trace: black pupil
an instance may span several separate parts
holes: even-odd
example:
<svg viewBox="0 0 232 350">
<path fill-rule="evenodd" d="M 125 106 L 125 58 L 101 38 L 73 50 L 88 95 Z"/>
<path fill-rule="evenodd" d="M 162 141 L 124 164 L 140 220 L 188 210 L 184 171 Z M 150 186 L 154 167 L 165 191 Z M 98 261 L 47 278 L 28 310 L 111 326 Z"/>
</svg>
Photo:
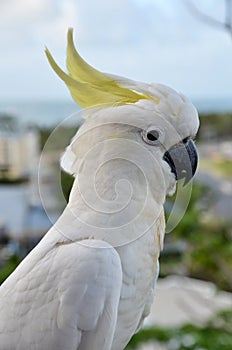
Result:
<svg viewBox="0 0 232 350">
<path fill-rule="evenodd" d="M 147 134 L 147 139 L 150 141 L 157 141 L 159 138 L 159 133 L 155 130 L 151 130 L 153 131 L 149 131 Z"/>
</svg>

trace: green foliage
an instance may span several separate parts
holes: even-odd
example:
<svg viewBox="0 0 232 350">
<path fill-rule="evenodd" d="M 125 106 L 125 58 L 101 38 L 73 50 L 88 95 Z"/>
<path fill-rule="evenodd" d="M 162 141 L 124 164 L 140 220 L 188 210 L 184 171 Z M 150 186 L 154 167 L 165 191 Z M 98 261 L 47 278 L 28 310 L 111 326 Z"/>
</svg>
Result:
<svg viewBox="0 0 232 350">
<path fill-rule="evenodd" d="M 190 237 L 189 248 L 185 255 L 184 260 L 188 266 L 189 274 L 195 277 L 211 280 L 220 288 L 232 291 L 232 277 L 231 273 L 232 269 L 232 240 L 231 229 L 229 225 L 225 223 L 215 222 L 201 224 L 203 229 L 194 236 Z"/>
<path fill-rule="evenodd" d="M 77 131 L 77 127 L 65 126 L 60 126 L 58 127 L 53 129 L 47 128 L 40 129 L 40 142 L 41 150 L 43 149 L 51 134 L 53 134 L 52 141 L 49 145 L 49 147 L 45 150 L 48 151 L 54 151 L 61 150 L 63 151 L 70 142 L 72 138 L 75 134 Z"/>
<path fill-rule="evenodd" d="M 61 171 L 61 180 L 62 190 L 66 201 L 68 202 L 70 192 L 74 181 L 74 177 L 71 175 L 63 171 Z"/>
<path fill-rule="evenodd" d="M 201 126 L 198 133 L 198 139 L 202 139 L 204 140 L 207 138 L 215 137 L 224 139 L 225 138 L 231 138 L 231 136 L 232 114 L 210 114 L 204 115 L 203 113 L 200 117 Z"/>
<path fill-rule="evenodd" d="M 219 350 L 232 350 L 232 310 L 221 312 L 213 317 L 206 325 L 201 327 L 194 325 L 185 325 L 181 327 L 169 328 L 152 327 L 152 328 L 142 330 L 132 338 L 126 349 L 137 349 L 142 344 L 151 342 L 164 344 L 168 350 Z"/>
<path fill-rule="evenodd" d="M 4 281 L 15 269 L 20 262 L 21 261 L 19 257 L 15 255 L 13 255 L 13 257 L 12 255 L 1 269 L 0 267 L 0 286 Z"/>
<path fill-rule="evenodd" d="M 40 149 L 42 150 L 44 147 L 52 131 L 51 129 L 47 128 L 43 128 L 39 130 L 40 134 Z"/>
<path fill-rule="evenodd" d="M 206 219 L 205 215 L 214 201 L 214 196 L 209 188 L 198 184 L 194 184 L 191 198 L 188 209 L 181 221 L 172 233 L 165 238 L 172 244 L 179 242 L 185 243 L 185 249 L 179 257 L 178 255 L 178 260 L 163 254 L 161 258 L 161 276 L 181 272 L 185 268 L 185 273 L 189 276 L 212 281 L 220 288 L 225 290 L 232 291 L 232 233 L 230 224 L 225 222 L 221 222 L 214 218 Z"/>
<path fill-rule="evenodd" d="M 0 185 L 16 185 L 26 183 L 28 183 L 29 179 L 28 177 L 21 178 L 19 179 L 10 179 L 8 176 L 7 178 L 8 174 L 5 178 L 1 172 L 0 183 Z"/>
<path fill-rule="evenodd" d="M 213 171 L 216 174 L 220 176 L 222 176 L 226 178 L 231 178 L 232 170 L 232 160 L 228 159 L 215 158 L 209 159 L 203 158 L 205 159 L 201 159 L 201 169 L 210 171 L 209 170 Z"/>
</svg>

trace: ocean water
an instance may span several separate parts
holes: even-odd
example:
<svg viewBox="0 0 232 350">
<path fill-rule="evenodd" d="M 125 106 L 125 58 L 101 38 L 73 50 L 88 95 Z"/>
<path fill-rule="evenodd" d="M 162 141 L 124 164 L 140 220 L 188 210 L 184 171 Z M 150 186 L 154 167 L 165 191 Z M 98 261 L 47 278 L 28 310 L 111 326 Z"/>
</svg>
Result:
<svg viewBox="0 0 232 350">
<path fill-rule="evenodd" d="M 41 127 L 49 127 L 58 125 L 62 121 L 74 114 L 78 114 L 80 111 L 80 107 L 72 101 L 62 101 L 59 100 L 55 101 L 7 101 L 0 103 L 0 114 L 7 114 L 13 116 L 18 119 L 19 122 L 23 124 L 37 125 Z"/>
<path fill-rule="evenodd" d="M 35 124 L 41 126 L 51 127 L 56 125 L 75 113 L 78 115 L 80 111 L 80 107 L 71 100 L 69 101 L 63 101 L 59 100 L 55 101 L 8 101 L 0 102 L 0 115 L 6 113 L 10 115 L 15 116 L 21 122 L 25 124 Z M 197 108 L 200 113 L 221 113 L 232 112 L 232 97 L 230 98 L 219 98 L 221 99 L 205 98 L 193 99 L 193 102 Z"/>
</svg>

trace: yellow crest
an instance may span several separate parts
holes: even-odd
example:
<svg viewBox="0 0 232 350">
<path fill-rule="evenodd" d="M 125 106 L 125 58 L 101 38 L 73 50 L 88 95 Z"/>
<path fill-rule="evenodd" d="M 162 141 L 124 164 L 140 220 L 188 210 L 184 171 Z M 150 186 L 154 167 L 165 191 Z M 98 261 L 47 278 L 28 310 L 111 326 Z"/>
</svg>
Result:
<svg viewBox="0 0 232 350">
<path fill-rule="evenodd" d="M 104 104 L 114 105 L 115 104 L 119 104 L 134 103 L 142 99 L 155 99 L 155 98 L 131 89 L 122 87 L 109 76 L 97 70 L 84 61 L 75 48 L 73 41 L 73 29 L 68 30 L 67 58 L 66 63 L 68 74 L 63 71 L 56 63 L 48 49 L 46 49 L 46 55 L 51 66 L 57 74 L 65 83 L 69 89 L 73 98 L 81 107 L 86 108 Z"/>
</svg>

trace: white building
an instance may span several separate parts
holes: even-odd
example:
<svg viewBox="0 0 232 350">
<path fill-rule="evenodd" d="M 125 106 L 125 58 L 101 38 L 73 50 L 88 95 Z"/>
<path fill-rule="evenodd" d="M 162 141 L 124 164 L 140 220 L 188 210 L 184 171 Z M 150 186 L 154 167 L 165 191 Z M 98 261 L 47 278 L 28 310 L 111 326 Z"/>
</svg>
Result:
<svg viewBox="0 0 232 350">
<path fill-rule="evenodd" d="M 53 174 L 54 170 L 51 170 L 48 163 L 44 170 L 50 173 L 40 173 L 40 180 L 38 177 L 38 168 L 40 157 L 40 145 L 39 134 L 36 129 L 20 127 L 15 119 L 10 116 L 0 114 L 0 224 L 7 229 L 7 233 L 10 238 L 15 240 L 28 239 L 33 240 L 42 237 L 56 219 L 60 211 L 57 210 L 56 188 L 54 189 L 53 185 L 54 179 Z M 46 211 L 42 206 L 40 190 L 42 191 L 43 198 L 43 202 L 46 202 Z M 51 178 L 48 184 L 48 174 Z M 49 218 L 47 213 L 49 210 Z M 47 202 L 51 203 L 48 206 Z"/>
<path fill-rule="evenodd" d="M 4 116 L 0 116 L 0 180 L 6 180 L 13 181 L 27 179 L 29 176 L 34 166 L 38 159 L 39 149 L 39 139 L 38 134 L 35 130 L 19 128 L 18 124 L 14 118 L 6 115 L 2 115 Z"/>
</svg>

